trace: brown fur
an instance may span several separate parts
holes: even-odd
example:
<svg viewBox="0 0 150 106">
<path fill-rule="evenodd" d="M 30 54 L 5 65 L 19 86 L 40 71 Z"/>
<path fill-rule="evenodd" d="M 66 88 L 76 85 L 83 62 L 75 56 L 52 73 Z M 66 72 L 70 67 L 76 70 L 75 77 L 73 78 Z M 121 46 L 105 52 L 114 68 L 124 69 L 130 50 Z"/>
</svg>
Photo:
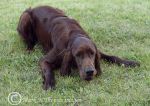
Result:
<svg viewBox="0 0 150 106">
<path fill-rule="evenodd" d="M 24 41 L 27 46 L 27 50 L 32 50 L 36 44 L 37 43 L 41 44 L 43 49 L 46 54 L 43 58 L 40 59 L 40 64 L 43 80 L 43 88 L 47 90 L 49 87 L 54 88 L 55 86 L 54 69 L 59 68 L 60 68 L 60 74 L 63 76 L 68 75 L 71 73 L 71 69 L 74 68 L 78 68 L 79 70 L 80 77 L 85 80 L 89 80 L 93 79 L 94 76 L 97 75 L 101 74 L 100 61 L 102 59 L 106 60 L 106 61 L 120 65 L 124 64 L 124 66 L 129 67 L 134 67 L 139 65 L 139 63 L 133 61 L 125 60 L 119 58 L 115 56 L 110 56 L 100 52 L 92 41 L 89 37 L 88 35 L 78 23 L 77 21 L 66 16 L 63 11 L 62 11 L 58 9 L 47 6 L 42 6 L 31 9 L 30 8 L 23 12 L 20 18 L 17 30 L 22 37 Z"/>
</svg>

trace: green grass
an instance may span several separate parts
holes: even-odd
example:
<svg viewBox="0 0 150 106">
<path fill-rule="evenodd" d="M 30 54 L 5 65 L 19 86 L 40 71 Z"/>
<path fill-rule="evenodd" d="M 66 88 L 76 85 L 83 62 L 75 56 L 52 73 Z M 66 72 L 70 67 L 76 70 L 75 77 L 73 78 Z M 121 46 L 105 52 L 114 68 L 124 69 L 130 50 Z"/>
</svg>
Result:
<svg viewBox="0 0 150 106">
<path fill-rule="evenodd" d="M 15 91 L 19 92 L 22 96 L 23 101 L 21 102 L 20 106 L 43 106 L 47 106 L 51 105 L 56 106 L 75 105 L 75 102 L 68 102 L 66 99 L 70 99 L 70 101 L 73 101 L 74 98 L 78 99 L 78 105 L 83 106 L 143 106 L 150 106 L 150 0 L 1 0 L 0 3 L 0 106 L 6 106 L 10 105 L 7 100 L 8 94 Z M 100 64 L 103 70 L 103 74 L 89 83 L 82 81 L 77 73 L 69 77 L 61 77 L 58 71 L 56 71 L 56 82 L 57 80 L 56 90 L 52 91 L 45 91 L 41 89 L 42 81 L 41 76 L 39 73 L 40 69 L 38 63 L 39 58 L 43 56 L 41 50 L 37 45 L 33 53 L 29 54 L 25 51 L 25 47 L 17 33 L 16 29 L 19 17 L 24 10 L 29 7 L 34 7 L 39 5 L 48 5 L 60 8 L 66 12 L 66 14 L 78 20 L 84 29 L 88 32 L 90 36 L 97 45 L 100 50 L 105 52 L 109 54 L 117 55 L 126 58 L 136 60 L 141 62 L 141 67 L 130 69 L 132 68 L 126 68 L 120 67 L 103 62 Z M 51 98 L 52 102 L 45 101 L 47 97 Z M 27 98 L 30 99 L 27 102 Z"/>
</svg>

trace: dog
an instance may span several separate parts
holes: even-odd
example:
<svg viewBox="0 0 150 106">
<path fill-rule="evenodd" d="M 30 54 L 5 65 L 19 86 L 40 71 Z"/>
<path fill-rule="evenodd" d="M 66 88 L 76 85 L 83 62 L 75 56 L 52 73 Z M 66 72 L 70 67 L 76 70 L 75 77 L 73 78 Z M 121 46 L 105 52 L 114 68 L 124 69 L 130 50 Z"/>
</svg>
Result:
<svg viewBox="0 0 150 106">
<path fill-rule="evenodd" d="M 27 47 L 27 51 L 32 51 L 35 45 L 38 43 L 42 46 L 45 56 L 40 59 L 39 63 L 41 70 L 43 81 L 43 89 L 47 90 L 47 89 L 51 88 L 51 89 L 55 88 L 55 83 L 56 83 L 54 74 L 54 70 L 58 68 L 60 68 L 60 75 L 65 76 L 66 76 L 70 75 L 71 71 L 72 68 L 76 68 L 79 70 L 79 74 L 81 78 L 81 79 L 89 81 L 93 79 L 95 75 L 96 76 L 101 75 L 102 71 L 101 72 L 100 62 L 101 60 L 105 60 L 109 62 L 119 64 L 117 65 L 122 65 L 126 67 L 133 67 L 140 66 L 139 62 L 127 60 L 122 59 L 118 57 L 105 54 L 98 50 L 98 49 L 95 44 L 91 39 L 89 36 L 79 24 L 77 21 L 65 15 L 65 14 L 62 10 L 48 6 L 40 6 L 33 8 L 29 8 L 23 12 L 20 18 L 18 25 L 17 30 L 19 34 L 22 38 Z"/>
</svg>

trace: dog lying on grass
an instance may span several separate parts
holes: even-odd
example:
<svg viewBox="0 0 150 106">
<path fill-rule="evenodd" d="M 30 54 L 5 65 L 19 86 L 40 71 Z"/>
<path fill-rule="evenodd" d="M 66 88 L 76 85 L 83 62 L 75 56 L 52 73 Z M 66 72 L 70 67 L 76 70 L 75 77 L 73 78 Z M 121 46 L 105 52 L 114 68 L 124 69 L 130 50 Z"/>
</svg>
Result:
<svg viewBox="0 0 150 106">
<path fill-rule="evenodd" d="M 23 40 L 27 46 L 27 50 L 33 50 L 34 46 L 38 43 L 41 45 L 46 55 L 42 58 L 41 58 L 39 62 L 42 72 L 41 70 L 43 81 L 43 89 L 47 90 L 49 88 L 54 88 L 55 86 L 55 80 L 54 71 L 56 68 L 60 68 L 60 74 L 63 76 L 67 76 L 71 73 L 71 69 L 74 68 L 78 68 L 80 77 L 85 80 L 89 81 L 93 79 L 94 77 L 99 75 L 102 73 L 100 65 L 100 62 L 102 59 L 112 63 L 116 63 L 116 64 L 125 66 L 126 67 L 135 67 L 141 65 L 137 62 L 128 60 L 120 59 L 119 57 L 107 55 L 98 50 L 95 44 L 90 38 L 89 36 L 79 24 L 76 20 L 67 17 L 63 11 L 52 7 L 46 6 L 41 6 L 32 9 L 30 8 L 24 11 L 21 16 L 19 22 L 17 30 L 23 39 Z"/>
</svg>

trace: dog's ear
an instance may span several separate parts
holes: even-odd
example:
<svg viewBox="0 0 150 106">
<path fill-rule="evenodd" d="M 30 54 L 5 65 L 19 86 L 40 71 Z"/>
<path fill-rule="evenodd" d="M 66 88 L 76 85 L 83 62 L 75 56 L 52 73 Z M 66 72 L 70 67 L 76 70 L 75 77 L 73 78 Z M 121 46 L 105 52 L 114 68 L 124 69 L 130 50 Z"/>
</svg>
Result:
<svg viewBox="0 0 150 106">
<path fill-rule="evenodd" d="M 71 66 L 72 56 L 71 49 L 70 51 L 69 49 L 65 51 L 64 56 L 61 67 L 60 72 L 60 73 L 62 76 L 69 75 L 71 72 Z"/>
<path fill-rule="evenodd" d="M 97 75 L 101 75 L 102 71 L 101 72 L 100 61 L 100 55 L 98 49 L 97 51 L 97 47 L 96 49 L 95 62 L 95 68 L 97 71 Z"/>
</svg>

